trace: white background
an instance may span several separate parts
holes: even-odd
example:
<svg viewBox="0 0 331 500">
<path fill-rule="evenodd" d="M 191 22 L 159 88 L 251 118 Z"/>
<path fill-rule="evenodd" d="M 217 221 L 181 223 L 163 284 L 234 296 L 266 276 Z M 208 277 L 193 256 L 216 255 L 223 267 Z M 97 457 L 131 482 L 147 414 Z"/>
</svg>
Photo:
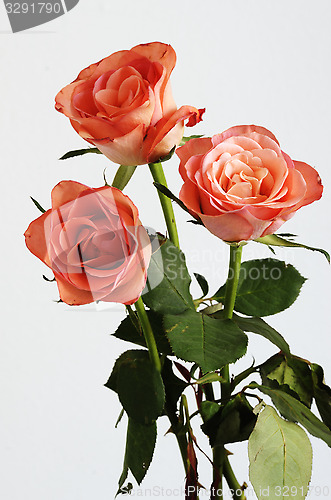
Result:
<svg viewBox="0 0 331 500">
<path fill-rule="evenodd" d="M 124 308 L 117 306 L 97 310 L 93 305 L 75 309 L 53 301 L 58 298 L 55 284 L 46 283 L 42 278 L 43 273 L 50 277 L 50 271 L 25 249 L 23 234 L 29 223 L 39 215 L 28 195 L 34 196 L 48 209 L 50 189 L 62 179 L 72 179 L 94 186 L 101 186 L 104 167 L 111 181 L 116 167 L 103 157 L 93 155 L 61 162 L 57 159 L 66 151 L 86 146 L 64 117 L 54 110 L 54 97 L 61 88 L 75 78 L 81 69 L 113 52 L 141 43 L 157 40 L 172 44 L 179 58 L 171 80 L 177 105 L 188 104 L 207 108 L 203 123 L 187 133 L 215 134 L 235 124 L 254 123 L 272 129 L 287 153 L 316 167 L 324 182 L 325 192 L 321 201 L 301 210 L 282 230 L 299 234 L 301 242 L 331 250 L 330 225 L 331 176 L 330 165 L 330 89 L 331 7 L 329 1 L 277 0 L 140 1 L 82 0 L 69 14 L 43 26 L 20 34 L 11 34 L 4 7 L 0 5 L 1 101 L 1 255 L 1 290 L 0 385 L 1 393 L 0 428 L 0 498 L 6 500 L 107 500 L 113 498 L 121 470 L 124 448 L 125 420 L 114 430 L 120 408 L 116 395 L 104 387 L 116 357 L 129 346 L 109 337 L 124 316 Z M 279 250 L 276 255 L 294 264 L 308 279 L 295 306 L 268 321 L 286 336 L 294 353 L 324 366 L 327 381 L 331 382 L 330 347 L 330 269 L 323 256 L 303 250 Z M 205 274 L 214 290 L 225 280 L 228 248 L 204 229 L 186 223 L 187 216 L 176 209 L 182 243 L 191 270 Z M 141 489 L 157 487 L 154 494 L 176 496 L 184 483 L 182 467 L 173 436 L 163 436 L 169 424 L 162 417 L 155 458 Z M 141 166 L 127 191 L 139 208 L 143 223 L 164 232 L 164 224 L 147 167 Z M 329 450 L 323 442 L 312 438 L 314 450 L 312 487 L 331 487 Z M 251 334 L 249 353 L 238 365 L 242 368 L 249 366 L 253 355 L 258 363 L 277 351 L 271 344 Z M 235 453 L 232 461 L 240 481 L 247 480 L 247 443 L 227 447 Z M 164 166 L 170 187 L 177 194 L 181 184 L 175 158 Z M 246 259 L 270 254 L 253 242 L 243 251 Z M 204 457 L 200 456 L 200 482 L 210 485 L 210 466 Z M 206 440 L 202 439 L 202 447 L 208 448 Z"/>
</svg>

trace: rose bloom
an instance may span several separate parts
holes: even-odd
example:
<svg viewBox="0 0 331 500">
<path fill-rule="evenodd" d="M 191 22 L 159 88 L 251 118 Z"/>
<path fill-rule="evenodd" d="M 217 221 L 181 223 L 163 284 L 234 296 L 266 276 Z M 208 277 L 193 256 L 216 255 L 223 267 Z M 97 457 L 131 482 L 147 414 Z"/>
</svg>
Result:
<svg viewBox="0 0 331 500">
<path fill-rule="evenodd" d="M 53 271 L 58 287 L 61 300 L 70 305 L 80 305 L 90 303 L 97 300 L 127 304 L 132 304 L 139 298 L 146 282 L 147 270 L 151 255 L 151 246 L 149 237 L 138 217 L 138 210 L 130 199 L 117 189 L 109 186 L 94 189 L 74 181 L 61 181 L 52 191 L 52 208 L 31 223 L 25 233 L 26 243 L 29 250 L 40 259 Z"/>
<path fill-rule="evenodd" d="M 173 98 L 169 79 L 176 62 L 176 53 L 170 45 L 155 42 L 136 46 L 129 50 L 117 52 L 81 71 L 76 80 L 61 90 L 56 97 L 56 109 L 68 117 L 73 127 L 83 139 L 94 145 L 113 162 L 124 165 L 137 165 L 154 162 L 167 155 L 173 147 L 178 145 L 183 135 L 185 119 L 189 119 L 187 126 L 192 126 L 199 122 L 204 111 L 187 105 L 177 108 Z"/>
<path fill-rule="evenodd" d="M 323 190 L 320 177 L 315 169 L 305 163 L 293 160 L 281 150 L 278 141 L 272 133 L 263 127 L 245 125 L 231 128 L 210 138 L 192 139 L 176 151 L 181 161 L 179 170 L 184 182 L 179 197 L 194 216 L 212 233 L 223 240 L 237 242 L 243 240 L 250 240 L 273 233 L 300 208 L 320 198 Z"/>
</svg>

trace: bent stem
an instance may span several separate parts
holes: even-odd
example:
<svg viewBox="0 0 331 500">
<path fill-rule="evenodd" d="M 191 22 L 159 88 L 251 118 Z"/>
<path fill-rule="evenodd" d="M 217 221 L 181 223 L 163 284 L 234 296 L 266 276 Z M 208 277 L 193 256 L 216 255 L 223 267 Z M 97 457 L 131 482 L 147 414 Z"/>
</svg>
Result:
<svg viewBox="0 0 331 500">
<path fill-rule="evenodd" d="M 163 212 L 170 240 L 173 244 L 179 248 L 179 241 L 177 229 L 172 203 L 170 199 L 158 190 L 158 194 Z M 148 164 L 154 181 L 167 187 L 167 184 L 162 165 L 159 161 L 159 163 L 154 163 Z"/>
<path fill-rule="evenodd" d="M 133 175 L 137 167 L 138 166 L 126 166 L 120 165 L 116 173 L 112 183 L 112 187 L 114 187 L 122 191 L 128 183 Z"/>
<path fill-rule="evenodd" d="M 141 325 L 148 349 L 151 362 L 153 365 L 156 371 L 161 372 L 161 364 L 153 332 L 150 322 L 145 309 L 144 304 L 141 297 L 135 302 L 136 311 L 141 324 Z"/>
</svg>

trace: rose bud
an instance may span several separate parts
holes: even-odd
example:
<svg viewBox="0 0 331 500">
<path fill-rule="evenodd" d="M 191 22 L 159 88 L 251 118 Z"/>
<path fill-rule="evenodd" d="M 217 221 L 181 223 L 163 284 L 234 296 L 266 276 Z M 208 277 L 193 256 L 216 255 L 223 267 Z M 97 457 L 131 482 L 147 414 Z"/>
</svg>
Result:
<svg viewBox="0 0 331 500">
<path fill-rule="evenodd" d="M 52 208 L 31 223 L 25 233 L 27 248 L 53 271 L 58 287 L 61 300 L 70 305 L 79 305 L 86 304 L 99 300 L 107 302 L 116 302 L 126 304 L 132 304 L 139 298 L 146 283 L 147 271 L 151 255 L 151 246 L 149 237 L 138 217 L 138 210 L 130 199 L 117 189 L 109 186 L 94 189 L 74 181 L 62 181 L 52 189 Z"/>
<path fill-rule="evenodd" d="M 56 109 L 69 118 L 72 125 L 81 137 L 96 147 L 113 162 L 124 165 L 137 165 L 155 162 L 166 155 L 180 143 L 184 129 L 184 120 L 189 119 L 187 126 L 192 126 L 199 122 L 204 111 L 190 106 L 182 106 L 178 110 L 173 98 L 169 79 L 176 62 L 176 53 L 170 45 L 157 42 L 135 46 L 131 49 L 115 53 L 81 71 L 76 80 L 61 90 L 56 97 Z"/>
<path fill-rule="evenodd" d="M 182 147 L 178 148 L 177 153 L 181 161 L 179 170 L 184 182 L 179 197 L 193 216 L 200 220 L 209 231 L 223 240 L 233 242 L 255 239 L 262 236 L 272 234 L 300 208 L 317 200 L 321 197 L 323 189 L 320 178 L 315 169 L 305 163 L 294 161 L 280 149 L 278 141 L 270 131 L 262 127 L 245 125 L 231 128 L 210 138 L 191 139 Z"/>
</svg>

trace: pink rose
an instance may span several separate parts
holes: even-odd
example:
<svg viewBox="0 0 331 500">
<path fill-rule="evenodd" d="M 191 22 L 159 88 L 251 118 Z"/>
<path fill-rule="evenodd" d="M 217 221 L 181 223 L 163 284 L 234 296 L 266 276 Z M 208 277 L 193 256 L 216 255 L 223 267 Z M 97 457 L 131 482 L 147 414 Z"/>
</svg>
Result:
<svg viewBox="0 0 331 500">
<path fill-rule="evenodd" d="M 195 217 L 200 219 L 207 229 L 218 237 L 226 241 L 250 240 L 273 233 L 300 208 L 320 198 L 323 190 L 320 177 L 314 168 L 302 162 L 294 161 L 280 149 L 279 143 L 272 133 L 263 127 L 245 125 L 233 127 L 222 133 L 209 138 L 192 139 L 176 151 L 181 161 L 179 170 L 184 182 L 179 197 Z"/>
<path fill-rule="evenodd" d="M 138 218 L 138 210 L 130 199 L 117 189 L 107 186 L 95 189 L 73 181 L 61 181 L 52 191 L 52 208 L 31 223 L 25 233 L 26 243 L 29 250 L 46 264 L 53 271 L 62 301 L 70 305 L 80 305 L 90 303 L 97 300 L 127 304 L 132 304 L 139 298 L 146 282 L 147 270 L 151 255 L 151 246 L 148 234 Z"/>
<path fill-rule="evenodd" d="M 117 52 L 81 71 L 76 80 L 61 90 L 56 97 L 56 109 L 69 117 L 71 124 L 81 137 L 96 147 L 113 162 L 124 165 L 136 165 L 154 162 L 167 155 L 173 147 L 178 145 L 183 135 L 185 119 L 190 119 L 186 126 L 192 126 L 199 122 L 204 111 L 187 105 L 177 108 L 173 98 L 169 79 L 176 62 L 176 53 L 170 45 L 155 42 L 136 46 L 130 50 Z"/>
</svg>

